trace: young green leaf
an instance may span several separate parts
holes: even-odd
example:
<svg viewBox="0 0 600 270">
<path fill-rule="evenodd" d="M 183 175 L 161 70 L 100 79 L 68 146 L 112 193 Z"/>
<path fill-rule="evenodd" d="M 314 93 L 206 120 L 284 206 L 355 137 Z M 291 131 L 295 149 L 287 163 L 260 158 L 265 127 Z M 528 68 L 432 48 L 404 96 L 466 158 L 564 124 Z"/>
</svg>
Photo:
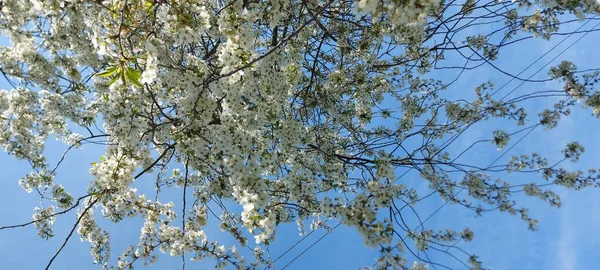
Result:
<svg viewBox="0 0 600 270">
<path fill-rule="evenodd" d="M 143 86 L 140 82 L 141 76 L 141 72 L 133 68 L 129 67 L 126 70 L 126 74 L 127 79 L 135 85 L 139 87 L 143 87 Z"/>
<path fill-rule="evenodd" d="M 110 66 L 104 71 L 96 74 L 96 76 L 103 77 L 109 77 L 117 73 L 120 68 L 117 66 Z"/>
<path fill-rule="evenodd" d="M 111 85 L 117 81 L 121 76 L 122 78 L 122 69 L 120 68 L 118 68 L 116 72 L 116 76 L 114 76 L 111 80 L 108 85 L 110 86 Z"/>
</svg>

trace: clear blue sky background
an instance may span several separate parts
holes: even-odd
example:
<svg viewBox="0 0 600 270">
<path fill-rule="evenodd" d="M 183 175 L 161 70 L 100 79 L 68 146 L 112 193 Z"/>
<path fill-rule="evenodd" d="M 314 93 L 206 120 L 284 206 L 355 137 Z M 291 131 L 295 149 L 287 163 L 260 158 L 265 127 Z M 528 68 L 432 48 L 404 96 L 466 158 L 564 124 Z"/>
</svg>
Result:
<svg viewBox="0 0 600 270">
<path fill-rule="evenodd" d="M 485 264 L 493 269 L 597 269 L 600 259 L 596 252 L 600 246 L 600 189 L 587 189 L 579 192 L 555 189 L 562 197 L 563 205 L 562 209 L 554 209 L 534 199 L 522 197 L 524 204 L 530 208 L 532 215 L 540 220 L 539 231 L 530 232 L 519 218 L 502 213 L 490 213 L 476 219 L 473 213 L 458 206 L 447 205 L 424 224 L 428 228 L 438 229 L 471 227 L 475 233 L 475 240 L 470 243 L 461 242 L 458 246 L 479 255 Z M 561 120 L 559 128 L 551 131 L 536 130 L 498 162 L 505 163 L 511 155 L 536 151 L 551 158 L 549 163 L 560 158 L 560 152 L 567 142 L 578 140 L 587 148 L 580 163 L 575 165 L 565 164 L 568 168 L 600 168 L 597 157 L 600 147 L 597 138 L 600 133 L 600 121 L 590 115 L 590 110 L 577 109 L 570 118 Z M 34 226 L 0 231 L 0 269 L 42 269 L 59 247 L 75 220 L 75 213 L 59 216 L 54 227 L 55 237 L 47 241 L 39 238 Z M 353 229 L 340 226 L 285 269 L 354 269 L 372 264 L 377 251 L 362 246 L 362 241 Z M 0 158 L 0 226 L 22 223 L 31 220 L 33 208 L 39 204 L 37 195 L 27 193 L 20 188 L 17 181 L 29 171 L 27 163 L 17 161 L 2 152 Z M 63 184 L 75 197 L 83 195 L 91 177 L 88 173 L 90 163 L 98 160 L 103 151 L 102 147 L 88 145 L 81 151 L 72 152 L 58 171 L 57 182 Z M 565 37 L 558 37 L 549 42 L 533 39 L 502 51 L 499 60 L 494 63 L 515 75 Z M 450 96 L 471 95 L 475 86 L 489 80 L 500 86 L 510 79 L 486 65 L 476 70 L 467 72 L 447 91 Z M 74 236 L 54 263 L 52 269 L 96 269 L 89 254 L 89 244 L 80 242 L 78 236 Z M 554 64 L 565 59 L 573 61 L 581 68 L 595 68 L 600 61 L 600 52 L 597 48 L 600 34 L 591 33 L 556 60 Z M 112 232 L 113 262 L 127 245 L 137 243 L 141 220 L 130 220 L 118 224 L 100 223 Z M 504 152 L 487 143 L 461 157 L 461 162 L 486 166 Z M 451 146 L 456 150 L 463 149 L 475 140 L 488 139 L 500 123 L 493 122 L 475 126 Z M 276 257 L 301 238 L 293 224 L 280 227 L 277 240 L 270 249 L 272 257 Z M 316 231 L 275 263 L 278 270 L 322 236 L 323 231 Z M 574 35 L 521 76 L 527 77 L 577 39 L 580 35 Z M 433 196 L 415 209 L 426 218 L 444 203 L 438 198 Z M 182 259 L 163 255 L 150 269 L 178 269 Z M 558 83 L 527 84 L 519 88 L 513 95 L 544 89 L 561 89 Z M 65 148 L 60 142 L 50 141 L 47 150 L 50 160 L 56 160 Z M 428 185 L 415 173 L 409 173 L 403 180 L 424 191 Z M 207 237 L 234 244 L 230 239 L 212 225 L 207 230 Z M 150 178 L 142 178 L 135 184 L 142 191 L 151 191 L 153 182 Z M 439 260 L 457 269 L 465 268 L 447 257 L 432 255 L 432 260 Z M 516 182 L 529 183 L 537 176 L 511 176 Z M 456 74 L 452 71 L 433 73 L 438 78 L 451 78 Z M 516 87 L 520 82 L 514 81 L 498 95 L 503 95 Z M 172 199 L 178 204 L 179 196 L 176 192 L 165 196 L 162 200 Z M 533 112 L 546 104 L 528 103 Z M 7 82 L 0 82 L 0 88 L 11 89 Z M 533 78 L 546 77 L 546 69 Z M 188 263 L 188 269 L 200 269 L 196 265 Z M 211 268 L 209 263 L 199 263 L 198 266 Z M 516 136 L 509 145 L 514 144 L 520 136 Z M 596 22 L 591 22 L 586 29 L 591 28 Z"/>
</svg>

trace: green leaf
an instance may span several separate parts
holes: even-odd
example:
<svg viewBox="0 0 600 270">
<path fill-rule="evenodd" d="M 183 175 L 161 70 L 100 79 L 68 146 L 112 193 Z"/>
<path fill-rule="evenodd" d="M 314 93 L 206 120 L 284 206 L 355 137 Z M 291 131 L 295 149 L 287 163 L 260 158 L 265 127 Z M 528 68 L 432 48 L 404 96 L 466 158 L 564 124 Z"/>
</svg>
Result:
<svg viewBox="0 0 600 270">
<path fill-rule="evenodd" d="M 151 14 L 154 6 L 154 3 L 150 2 L 146 2 L 144 5 L 144 11 L 145 11 L 150 14 Z"/>
<path fill-rule="evenodd" d="M 105 71 L 98 73 L 94 76 L 104 77 L 108 77 L 114 75 L 120 68 L 117 66 L 109 66 Z"/>
<path fill-rule="evenodd" d="M 108 85 L 109 85 L 109 86 L 113 84 L 117 81 L 120 76 L 121 72 L 119 72 L 116 77 L 115 75 L 111 80 Z"/>
<path fill-rule="evenodd" d="M 139 87 L 143 87 L 143 86 L 140 82 L 141 76 L 141 72 L 133 68 L 129 67 L 127 67 L 125 75 L 128 81 L 132 82 L 135 85 Z"/>
<path fill-rule="evenodd" d="M 116 82 L 118 79 L 118 78 L 122 76 L 122 68 L 120 67 L 115 67 L 115 70 L 110 74 L 112 75 L 116 74 L 111 80 L 108 84 L 109 86 Z M 111 75 L 107 75 L 105 76 L 109 76 Z M 104 76 L 103 74 L 102 76 Z"/>
<path fill-rule="evenodd" d="M 126 75 L 127 71 L 122 69 L 121 70 L 120 74 L 119 72 L 119 77 L 120 77 L 124 85 L 126 85 L 127 81 L 126 79 Z"/>
</svg>

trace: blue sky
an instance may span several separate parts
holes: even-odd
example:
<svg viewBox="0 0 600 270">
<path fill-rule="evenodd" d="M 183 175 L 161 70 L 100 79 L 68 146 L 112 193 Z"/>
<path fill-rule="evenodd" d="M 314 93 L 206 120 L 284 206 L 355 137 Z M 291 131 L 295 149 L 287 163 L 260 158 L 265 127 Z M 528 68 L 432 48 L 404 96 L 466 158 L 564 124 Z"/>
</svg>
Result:
<svg viewBox="0 0 600 270">
<path fill-rule="evenodd" d="M 470 227 L 476 234 L 472 243 L 461 242 L 458 246 L 479 255 L 486 266 L 496 269 L 593 269 L 600 264 L 600 258 L 596 253 L 600 245 L 600 189 L 591 189 L 575 192 L 558 188 L 554 190 L 562 195 L 563 207 L 557 210 L 537 200 L 517 195 L 540 222 L 539 231 L 530 232 L 520 218 L 503 213 L 492 213 L 476 218 L 473 213 L 457 206 L 446 205 L 424 225 L 428 228 L 438 229 Z M 587 149 L 579 164 L 563 164 L 568 168 L 599 168 L 596 154 L 600 152 L 600 145 L 594 135 L 600 133 L 599 120 L 591 116 L 589 110 L 576 109 L 571 117 L 561 120 L 559 128 L 549 131 L 536 129 L 501 160 L 506 161 L 510 155 L 535 151 L 549 157 L 551 161 L 560 157 L 560 152 L 569 141 L 580 141 Z M 61 244 L 75 220 L 74 213 L 58 217 L 54 227 L 55 237 L 47 241 L 38 237 L 34 226 L 0 231 L 0 269 L 42 269 Z M 354 269 L 372 264 L 377 251 L 362 246 L 362 241 L 353 229 L 340 226 L 291 264 L 285 269 Z M 26 163 L 17 161 L 2 152 L 0 156 L 0 226 L 22 223 L 31 220 L 33 209 L 39 203 L 36 194 L 28 194 L 19 187 L 18 180 L 30 170 Z M 91 163 L 99 160 L 103 147 L 87 145 L 83 151 L 73 151 L 58 171 L 57 182 L 62 184 L 75 196 L 82 195 L 92 177 L 87 173 Z M 504 50 L 495 64 L 516 74 L 562 39 L 558 37 L 549 42 L 532 39 L 514 47 Z M 74 236 L 53 264 L 53 269 L 96 269 L 89 254 L 89 245 Z M 600 58 L 596 43 L 600 34 L 591 33 L 557 59 L 554 64 L 565 59 L 573 61 L 582 69 L 594 68 Z M 449 91 L 449 95 L 472 94 L 472 88 L 491 79 L 498 87 L 510 79 L 487 65 L 463 75 Z M 113 260 L 127 245 L 137 243 L 141 220 L 129 220 L 118 224 L 100 223 L 112 232 Z M 452 145 L 455 150 L 463 149 L 475 140 L 490 138 L 492 131 L 502 123 L 493 122 L 474 126 Z M 295 224 L 279 227 L 278 239 L 270 249 L 272 257 L 277 257 L 301 238 Z M 468 153 L 459 161 L 486 166 L 502 153 L 487 143 Z M 318 230 L 276 262 L 276 269 L 280 269 L 325 233 Z M 415 208 L 424 218 L 444 204 L 438 197 L 433 196 Z M 575 34 L 522 76 L 527 77 L 578 38 Z M 163 255 L 150 269 L 168 269 L 180 267 L 181 259 Z M 557 83 L 526 84 L 516 90 L 513 95 L 539 89 L 560 89 Z M 213 222 L 207 230 L 208 237 L 232 244 L 231 239 L 216 229 Z M 55 159 L 66 149 L 61 143 L 50 141 L 46 153 Z M 406 179 L 414 186 L 426 191 L 427 184 L 414 173 L 409 173 Z M 151 190 L 153 182 L 146 176 L 135 183 L 141 190 Z M 433 260 L 440 260 L 456 269 L 465 269 L 447 257 L 432 256 Z M 529 176 L 510 175 L 514 181 L 530 182 Z M 452 78 L 452 71 L 433 73 L 441 78 Z M 520 83 L 513 81 L 504 90 L 506 94 Z M 534 110 L 548 104 L 533 103 L 528 105 Z M 542 78 L 546 76 L 545 70 L 533 78 Z M 9 85 L 2 81 L 0 88 L 10 89 Z M 177 199 L 177 193 L 165 195 Z M 198 264 L 210 268 L 208 263 Z M 596 24 L 592 21 L 587 28 Z M 519 136 L 508 145 L 514 144 Z"/>
</svg>

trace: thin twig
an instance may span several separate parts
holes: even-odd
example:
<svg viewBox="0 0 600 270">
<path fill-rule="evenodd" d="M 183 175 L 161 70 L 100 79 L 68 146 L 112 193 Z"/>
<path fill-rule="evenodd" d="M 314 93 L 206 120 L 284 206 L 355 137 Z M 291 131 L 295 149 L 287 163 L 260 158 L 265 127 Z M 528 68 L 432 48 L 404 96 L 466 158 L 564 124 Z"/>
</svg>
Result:
<svg viewBox="0 0 600 270">
<path fill-rule="evenodd" d="M 50 260 L 45 268 L 45 270 L 49 269 L 53 262 L 63 249 L 66 245 L 67 243 L 70 239 L 73 234 L 73 233 L 79 224 L 81 220 L 88 210 L 97 202 L 99 198 L 96 198 L 91 204 L 87 206 L 78 218 L 76 222 L 73 226 L 68 235 L 60 247 L 54 255 Z"/>
</svg>

